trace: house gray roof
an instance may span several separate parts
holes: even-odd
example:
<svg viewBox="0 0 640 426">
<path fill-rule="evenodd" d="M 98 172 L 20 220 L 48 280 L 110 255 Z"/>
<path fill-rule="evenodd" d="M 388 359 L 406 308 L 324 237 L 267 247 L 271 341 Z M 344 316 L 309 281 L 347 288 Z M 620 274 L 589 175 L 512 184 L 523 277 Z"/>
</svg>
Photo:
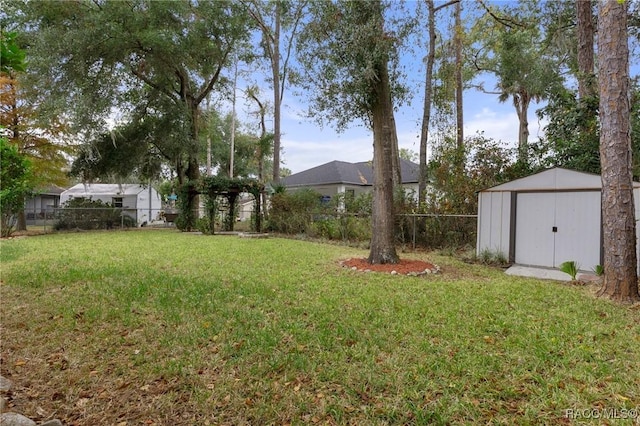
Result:
<svg viewBox="0 0 640 426">
<path fill-rule="evenodd" d="M 331 162 L 323 164 L 301 172 L 293 174 L 282 179 L 281 183 L 288 187 L 315 186 L 319 185 L 342 184 L 346 184 L 362 186 L 369 186 L 373 184 L 373 171 L 372 164 L 368 162 L 351 163 L 342 161 L 331 161 Z M 412 183 L 417 183 L 419 176 L 419 165 L 400 158 L 401 175 L 403 184 Z"/>
<path fill-rule="evenodd" d="M 65 189 L 56 185 L 52 184 L 45 187 L 42 187 L 35 190 L 36 195 L 57 195 L 59 196 L 63 191 L 64 193 Z"/>
</svg>

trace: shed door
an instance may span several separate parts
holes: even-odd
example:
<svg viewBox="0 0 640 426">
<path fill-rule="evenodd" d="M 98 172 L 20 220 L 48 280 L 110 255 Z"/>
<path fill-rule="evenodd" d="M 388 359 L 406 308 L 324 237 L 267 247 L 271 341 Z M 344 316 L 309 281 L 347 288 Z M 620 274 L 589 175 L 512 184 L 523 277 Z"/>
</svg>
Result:
<svg viewBox="0 0 640 426">
<path fill-rule="evenodd" d="M 601 235 L 600 192 L 588 192 L 532 193 L 521 193 L 517 195 L 515 257 L 516 263 L 550 267 L 558 267 L 562 262 L 573 260 L 578 262 L 580 269 L 589 270 L 600 263 Z"/>
</svg>

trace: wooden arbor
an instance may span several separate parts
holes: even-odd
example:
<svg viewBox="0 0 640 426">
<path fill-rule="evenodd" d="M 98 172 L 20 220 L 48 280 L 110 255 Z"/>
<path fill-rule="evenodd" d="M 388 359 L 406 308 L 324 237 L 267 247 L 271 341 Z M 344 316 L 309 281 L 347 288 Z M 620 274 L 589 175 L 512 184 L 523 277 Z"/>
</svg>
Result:
<svg viewBox="0 0 640 426">
<path fill-rule="evenodd" d="M 228 202 L 227 229 L 232 232 L 235 220 L 235 204 L 237 199 L 241 193 L 249 193 L 254 197 L 256 220 L 256 231 L 261 233 L 261 199 L 260 195 L 264 190 L 264 185 L 255 179 L 243 178 L 232 178 L 216 176 L 206 176 L 199 179 L 195 184 L 191 182 L 185 185 L 182 192 L 185 199 L 200 194 L 207 195 L 208 199 L 205 205 L 206 214 L 210 224 L 209 231 L 213 235 L 215 219 L 218 210 L 216 201 L 220 196 L 225 197 Z M 180 214 L 185 214 L 182 208 Z"/>
</svg>

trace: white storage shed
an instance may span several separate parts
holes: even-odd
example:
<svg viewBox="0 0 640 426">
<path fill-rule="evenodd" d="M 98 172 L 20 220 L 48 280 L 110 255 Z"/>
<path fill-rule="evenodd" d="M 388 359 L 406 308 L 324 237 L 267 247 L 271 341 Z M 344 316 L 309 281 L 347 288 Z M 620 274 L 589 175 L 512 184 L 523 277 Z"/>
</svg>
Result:
<svg viewBox="0 0 640 426">
<path fill-rule="evenodd" d="M 486 250 L 502 253 L 511 262 L 516 264 L 556 268 L 565 261 L 576 261 L 581 270 L 589 271 L 603 263 L 601 204 L 601 176 L 560 168 L 552 168 L 536 174 L 484 190 L 478 193 L 477 254 Z M 633 183 L 636 222 L 640 217 L 640 183 Z"/>
<path fill-rule="evenodd" d="M 75 198 L 85 198 L 110 204 L 114 207 L 122 208 L 124 213 L 134 218 L 139 226 L 149 223 L 157 218 L 162 208 L 162 201 L 158 192 L 152 186 L 144 186 L 137 184 L 84 184 L 80 183 L 64 191 L 60 195 L 60 204 L 63 205 L 69 200 Z"/>
</svg>

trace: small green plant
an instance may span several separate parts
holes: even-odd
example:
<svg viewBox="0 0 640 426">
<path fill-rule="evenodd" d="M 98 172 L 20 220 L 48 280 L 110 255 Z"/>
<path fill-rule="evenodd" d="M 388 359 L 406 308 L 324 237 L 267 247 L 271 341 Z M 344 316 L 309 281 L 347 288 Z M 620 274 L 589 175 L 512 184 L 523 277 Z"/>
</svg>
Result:
<svg viewBox="0 0 640 426">
<path fill-rule="evenodd" d="M 598 264 L 594 266 L 593 272 L 598 276 L 602 276 L 604 273 L 604 268 L 602 265 Z"/>
<path fill-rule="evenodd" d="M 480 263 L 488 265 L 506 265 L 508 262 L 507 258 L 505 254 L 499 250 L 491 250 L 487 248 L 481 250 L 477 257 L 477 259 Z"/>
<path fill-rule="evenodd" d="M 571 276 L 571 280 L 575 281 L 578 272 L 579 266 L 577 262 L 575 261 L 566 261 L 561 264 L 559 268 L 561 271 L 566 273 Z"/>
</svg>

